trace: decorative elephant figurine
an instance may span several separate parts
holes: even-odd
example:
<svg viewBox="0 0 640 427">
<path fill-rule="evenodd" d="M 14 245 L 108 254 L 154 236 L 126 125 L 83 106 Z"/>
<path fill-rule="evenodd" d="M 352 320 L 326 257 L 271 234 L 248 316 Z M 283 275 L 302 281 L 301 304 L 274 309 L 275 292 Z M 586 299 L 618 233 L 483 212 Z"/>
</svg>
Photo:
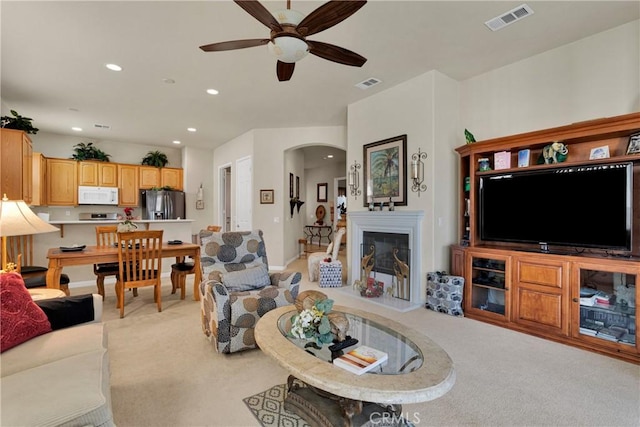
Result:
<svg viewBox="0 0 640 427">
<path fill-rule="evenodd" d="M 545 164 L 560 163 L 565 161 L 567 157 L 568 153 L 568 149 L 566 145 L 557 141 L 544 147 L 542 151 L 542 155 Z"/>
</svg>

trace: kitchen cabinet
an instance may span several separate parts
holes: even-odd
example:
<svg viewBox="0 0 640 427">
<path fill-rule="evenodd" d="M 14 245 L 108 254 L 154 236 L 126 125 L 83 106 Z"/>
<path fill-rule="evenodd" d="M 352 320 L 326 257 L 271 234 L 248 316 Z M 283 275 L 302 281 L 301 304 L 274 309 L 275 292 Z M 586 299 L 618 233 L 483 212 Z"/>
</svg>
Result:
<svg viewBox="0 0 640 427">
<path fill-rule="evenodd" d="M 139 166 L 139 189 L 149 189 L 155 187 L 160 187 L 161 185 L 160 169 L 152 166 Z"/>
<path fill-rule="evenodd" d="M 43 153 L 33 152 L 32 165 L 32 200 L 31 204 L 34 206 L 46 206 L 46 157 L 41 154 Z"/>
<path fill-rule="evenodd" d="M 117 170 L 119 193 L 119 206 L 138 206 L 139 198 L 139 165 L 117 164 Z"/>
<path fill-rule="evenodd" d="M 104 162 L 82 161 L 78 163 L 78 185 L 85 186 L 116 187 L 118 186 L 117 172 L 117 165 L 113 163 Z"/>
<path fill-rule="evenodd" d="M 0 159 L 0 197 L 5 194 L 9 200 L 23 200 L 29 205 L 32 201 L 32 143 L 27 134 L 23 131 L 1 128 Z"/>
<path fill-rule="evenodd" d="M 174 190 L 183 191 L 183 170 L 179 168 L 162 168 L 160 172 L 161 178 L 161 187 L 170 187 Z"/>
<path fill-rule="evenodd" d="M 174 190 L 183 190 L 183 170 L 180 168 L 158 168 L 151 166 L 139 166 L 140 173 L 139 174 L 139 183 L 140 189 L 150 189 L 154 187 L 170 187 Z"/>
<path fill-rule="evenodd" d="M 77 205 L 78 191 L 77 168 L 77 160 L 68 159 L 48 158 L 46 162 L 47 168 L 46 174 L 48 178 L 47 181 L 47 192 L 46 194 L 47 204 L 51 206 L 73 206 Z"/>
</svg>

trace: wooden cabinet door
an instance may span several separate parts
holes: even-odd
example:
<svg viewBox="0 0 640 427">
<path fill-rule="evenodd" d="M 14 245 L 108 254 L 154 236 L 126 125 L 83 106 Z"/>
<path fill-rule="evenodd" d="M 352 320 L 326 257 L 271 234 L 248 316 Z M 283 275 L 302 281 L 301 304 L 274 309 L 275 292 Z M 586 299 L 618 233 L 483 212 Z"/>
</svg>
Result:
<svg viewBox="0 0 640 427">
<path fill-rule="evenodd" d="M 183 178 L 182 169 L 176 168 L 161 168 L 161 187 L 170 187 L 175 190 L 183 190 L 183 183 L 182 185 Z"/>
<path fill-rule="evenodd" d="M 155 167 L 149 166 L 139 166 L 139 185 L 140 189 L 149 189 L 153 187 L 160 187 L 161 185 L 160 169 Z"/>
<path fill-rule="evenodd" d="M 98 185 L 102 187 L 118 187 L 117 165 L 113 163 L 102 162 L 98 164 Z"/>
<path fill-rule="evenodd" d="M 139 199 L 139 166 L 135 165 L 118 164 L 118 171 L 119 203 L 120 206 L 137 206 Z"/>
<path fill-rule="evenodd" d="M 46 206 L 46 159 L 41 153 L 33 152 L 32 167 L 32 200 L 31 204 L 35 206 Z"/>
<path fill-rule="evenodd" d="M 516 323 L 540 330 L 545 333 L 565 336 L 569 336 L 569 262 L 554 258 L 548 255 L 523 256 L 514 258 L 515 269 L 513 280 L 513 291 L 512 320 Z"/>
<path fill-rule="evenodd" d="M 456 276 L 464 276 L 464 267 L 465 269 L 464 260 L 464 253 L 465 255 L 464 249 L 457 245 L 453 245 L 451 248 L 451 252 L 450 254 L 451 258 L 450 263 L 450 274 Z"/>
<path fill-rule="evenodd" d="M 95 162 L 85 161 L 78 162 L 77 170 L 78 168 L 78 185 L 83 186 L 99 186 L 98 175 L 98 163 Z"/>
<path fill-rule="evenodd" d="M 55 206 L 73 206 L 77 205 L 78 180 L 77 179 L 77 162 L 74 160 L 51 158 L 47 160 L 47 178 L 47 199 L 48 205 Z"/>
<path fill-rule="evenodd" d="M 466 315 L 470 317 L 481 317 L 489 321 L 500 323 L 509 323 L 511 316 L 511 257 L 488 251 L 484 251 L 479 250 L 469 250 L 466 257 L 464 306 Z"/>
<path fill-rule="evenodd" d="M 32 195 L 32 179 L 31 175 L 32 171 L 31 163 L 32 159 L 32 148 L 31 141 L 25 132 L 17 130 L 7 129 L 0 129 L 1 138 L 0 147 L 0 198 L 5 194 L 9 200 L 23 200 L 27 203 L 31 203 Z"/>
</svg>

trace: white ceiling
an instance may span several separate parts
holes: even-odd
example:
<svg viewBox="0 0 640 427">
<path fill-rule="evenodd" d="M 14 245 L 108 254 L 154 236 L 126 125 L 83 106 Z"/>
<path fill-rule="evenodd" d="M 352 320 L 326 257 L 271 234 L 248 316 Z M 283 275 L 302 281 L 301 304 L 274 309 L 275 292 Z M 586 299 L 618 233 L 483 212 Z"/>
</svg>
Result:
<svg viewBox="0 0 640 427">
<path fill-rule="evenodd" d="M 69 128 L 80 125 L 87 139 L 170 146 L 175 139 L 190 147 L 216 147 L 254 128 L 267 128 L 345 125 L 347 105 L 435 68 L 459 81 L 640 18 L 640 1 L 528 1 L 535 14 L 496 32 L 490 31 L 483 23 L 520 5 L 522 1 L 371 1 L 345 21 L 308 39 L 339 45 L 369 58 L 362 68 L 345 66 L 310 55 L 298 63 L 290 82 L 277 82 L 275 61 L 264 46 L 225 52 L 202 52 L 198 46 L 222 41 L 268 37 L 268 29 L 231 1 L 42 1 L 5 1 L 0 2 L 1 32 L 1 95 L 4 116 L 10 108 L 34 119 L 34 125 L 44 131 L 79 136 Z M 292 8 L 307 14 L 325 2 L 292 0 Z M 353 85 L 374 76 L 384 82 L 363 92 Z M 286 0 L 262 2 L 271 11 L 286 8 Z M 119 73 L 106 70 L 104 64 L 112 62 L 125 68 Z M 221 91 L 216 97 L 204 93 L 209 87 Z M 96 129 L 94 124 L 111 126 L 110 130 Z M 197 127 L 196 133 L 187 132 L 186 127 Z M 166 84 L 162 79 L 173 79 L 175 84 Z"/>
</svg>

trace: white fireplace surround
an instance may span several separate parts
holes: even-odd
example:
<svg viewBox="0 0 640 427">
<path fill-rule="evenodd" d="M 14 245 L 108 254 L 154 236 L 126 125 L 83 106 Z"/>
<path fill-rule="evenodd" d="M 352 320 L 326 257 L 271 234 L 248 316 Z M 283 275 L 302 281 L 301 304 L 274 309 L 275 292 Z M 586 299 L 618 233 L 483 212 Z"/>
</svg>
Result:
<svg viewBox="0 0 640 427">
<path fill-rule="evenodd" d="M 349 228 L 349 241 L 352 242 L 351 249 L 351 256 L 350 283 L 360 279 L 360 273 L 361 255 L 360 250 L 363 240 L 364 232 L 375 232 L 405 234 L 409 235 L 408 245 L 411 250 L 410 269 L 410 303 L 415 304 L 421 304 L 421 272 L 422 258 L 421 249 L 422 221 L 424 217 L 424 211 L 363 211 L 349 212 L 348 217 L 350 221 Z"/>
</svg>

